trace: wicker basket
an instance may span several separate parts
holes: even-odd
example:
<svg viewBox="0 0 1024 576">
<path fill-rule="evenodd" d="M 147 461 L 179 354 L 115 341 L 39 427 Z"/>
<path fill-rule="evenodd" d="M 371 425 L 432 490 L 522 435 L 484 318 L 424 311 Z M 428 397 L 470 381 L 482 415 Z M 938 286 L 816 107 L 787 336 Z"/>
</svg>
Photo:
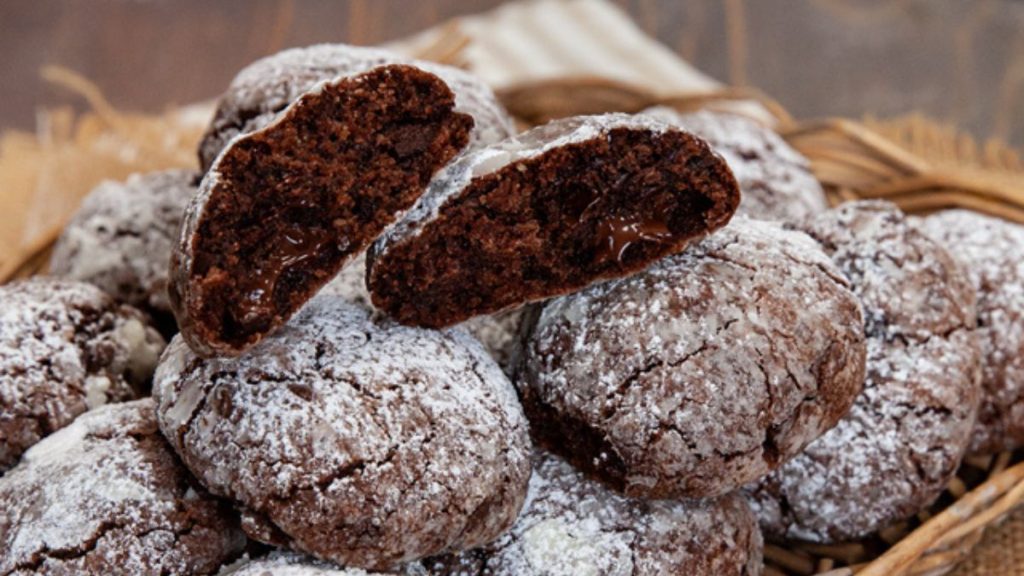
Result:
<svg viewBox="0 0 1024 576">
<path fill-rule="evenodd" d="M 1024 223 L 1024 172 L 1018 155 L 998 142 L 979 147 L 973 140 L 918 116 L 885 122 L 838 120 L 819 122 L 797 122 L 775 102 L 751 90 L 726 90 L 711 94 L 657 97 L 640 89 L 597 78 L 573 78 L 513 88 L 500 94 L 507 107 L 524 127 L 567 115 L 616 111 L 635 112 L 653 105 L 668 105 L 683 111 L 724 106 L 734 109 L 736 100 L 757 100 L 776 118 L 777 128 L 792 145 L 809 157 L 833 204 L 855 198 L 887 198 L 911 213 L 922 213 L 950 207 L 965 207 Z M 988 457 L 969 458 L 939 500 L 927 511 L 868 540 L 828 546 L 794 543 L 766 547 L 767 575 L 856 575 L 887 576 L 944 574 L 966 559 L 987 528 L 1001 521 L 1024 497 L 1024 462 L 1021 454 L 1004 453 Z M 86 120 L 129 140 L 147 134 L 110 109 L 87 83 L 64 74 L 64 82 L 87 95 L 97 111 Z M 0 269 L 0 282 L 43 272 L 59 227 L 55 228 L 21 253 L 16 262 Z M 438 60 L 452 61 L 462 46 L 449 39 L 432 54 Z M 191 164 L 194 160 L 168 154 L 157 168 Z M 984 568 L 975 574 L 1022 574 L 1007 566 L 994 572 Z M 155 118 L 134 118 L 135 122 L 150 127 Z"/>
</svg>

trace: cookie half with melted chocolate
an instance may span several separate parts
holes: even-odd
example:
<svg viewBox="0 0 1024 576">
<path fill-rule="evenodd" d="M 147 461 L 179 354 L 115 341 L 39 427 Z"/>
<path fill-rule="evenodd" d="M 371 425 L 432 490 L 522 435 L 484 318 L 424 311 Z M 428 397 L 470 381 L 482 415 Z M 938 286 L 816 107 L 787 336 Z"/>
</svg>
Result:
<svg viewBox="0 0 1024 576">
<path fill-rule="evenodd" d="M 489 147 L 470 152 L 440 173 L 404 219 L 374 243 L 369 252 L 367 282 L 374 304 L 403 323 L 433 327 L 446 327 L 471 317 L 578 290 L 598 280 L 619 277 L 642 269 L 652 262 L 682 249 L 687 243 L 725 225 L 739 205 L 739 188 L 727 164 L 698 137 L 651 118 L 618 114 L 558 120 Z"/>
<path fill-rule="evenodd" d="M 179 248 L 172 261 L 170 298 L 183 335 L 191 348 L 201 355 L 233 355 L 247 349 L 283 323 L 422 194 L 433 174 L 469 144 L 474 117 L 457 109 L 455 94 L 439 76 L 413 65 L 388 64 L 360 74 L 327 81 L 296 99 L 268 126 L 236 138 L 219 154 L 186 214 Z"/>
</svg>

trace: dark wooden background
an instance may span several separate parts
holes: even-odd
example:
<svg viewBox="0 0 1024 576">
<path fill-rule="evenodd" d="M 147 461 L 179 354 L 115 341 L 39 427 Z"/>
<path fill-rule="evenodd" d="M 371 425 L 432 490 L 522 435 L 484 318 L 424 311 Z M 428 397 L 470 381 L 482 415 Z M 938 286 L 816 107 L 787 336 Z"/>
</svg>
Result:
<svg viewBox="0 0 1024 576">
<path fill-rule="evenodd" d="M 890 116 L 917 110 L 964 127 L 979 137 L 997 136 L 1024 148 L 1024 0 L 619 0 L 640 26 L 707 72 L 725 81 L 756 86 L 771 94 L 799 117 L 872 114 Z M 258 57 L 285 47 L 328 41 L 370 44 L 397 38 L 453 16 L 481 11 L 501 4 L 493 0 L 0 0 L 0 127 L 31 128 L 37 106 L 77 102 L 71 96 L 40 81 L 38 70 L 44 64 L 60 64 L 95 80 L 114 104 L 127 109 L 158 110 L 171 103 L 186 103 L 217 95 L 238 68 Z"/>
</svg>

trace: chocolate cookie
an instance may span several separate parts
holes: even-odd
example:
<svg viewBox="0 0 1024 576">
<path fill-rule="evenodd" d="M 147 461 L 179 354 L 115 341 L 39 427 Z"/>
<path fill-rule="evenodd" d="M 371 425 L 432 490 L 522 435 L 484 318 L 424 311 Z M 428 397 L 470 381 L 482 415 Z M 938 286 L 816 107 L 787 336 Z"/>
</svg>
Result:
<svg viewBox="0 0 1024 576">
<path fill-rule="evenodd" d="M 745 500 L 734 492 L 715 500 L 691 501 L 649 500 L 624 498 L 585 478 L 564 461 L 554 456 L 538 453 L 535 457 L 527 505 L 511 530 L 492 544 L 466 553 L 424 561 L 425 566 L 436 576 L 574 576 L 582 574 L 613 576 L 657 576 L 675 574 L 690 576 L 754 576 L 762 573 L 762 539 L 754 516 Z"/>
<path fill-rule="evenodd" d="M 418 565 L 406 567 L 399 571 L 383 572 L 370 572 L 357 568 L 345 568 L 296 553 L 288 552 L 275 552 L 263 558 L 248 560 L 242 560 L 222 570 L 218 576 L 428 576 L 427 572 Z"/>
<path fill-rule="evenodd" d="M 476 316 L 461 325 L 482 344 L 487 352 L 496 360 L 506 374 L 511 375 L 511 365 L 519 347 L 518 331 L 529 306 L 489 315 Z M 350 302 L 372 309 L 373 305 L 365 286 L 365 274 L 366 266 L 365 253 L 361 253 L 345 266 L 337 276 L 322 289 L 320 293 L 336 295 Z"/>
<path fill-rule="evenodd" d="M 455 93 L 457 109 L 472 115 L 475 121 L 469 140 L 475 144 L 485 144 L 506 138 L 515 131 L 510 117 L 487 86 L 476 77 L 458 69 L 429 62 L 410 60 L 384 50 L 339 44 L 323 44 L 306 47 L 289 49 L 258 60 L 239 72 L 220 99 L 213 119 L 202 139 L 199 148 L 200 164 L 204 173 L 212 166 L 218 154 L 237 136 L 253 132 L 267 126 L 290 104 L 322 83 L 341 77 L 363 73 L 380 66 L 395 64 L 412 64 L 442 78 Z"/>
<path fill-rule="evenodd" d="M 367 284 L 375 305 L 404 323 L 434 327 L 448 326 L 472 317 L 578 290 L 594 282 L 638 271 L 657 259 L 680 250 L 685 244 L 726 224 L 740 200 L 737 185 L 725 162 L 694 136 L 648 117 L 611 114 L 558 120 L 492 146 L 466 154 L 439 174 L 406 217 L 374 243 L 368 254 Z"/>
<path fill-rule="evenodd" d="M 847 281 L 811 238 L 802 233 L 783 229 L 780 224 L 740 218 L 686 252 L 664 259 L 641 273 L 550 301 L 543 309 L 526 348 L 520 391 L 535 440 L 627 495 L 651 497 L 708 497 L 724 494 L 773 470 L 831 427 L 846 413 L 863 385 L 865 348 L 862 310 Z"/>
<path fill-rule="evenodd" d="M 934 502 L 955 474 L 972 433 L 980 395 L 980 357 L 975 326 L 975 293 L 966 276 L 945 249 L 926 236 L 891 203 L 867 201 L 846 204 L 816 218 L 806 227 L 849 279 L 866 312 L 867 374 L 864 389 L 849 413 L 836 426 L 751 489 L 751 497 L 767 537 L 778 539 L 788 538 L 822 542 L 837 542 L 862 538 L 913 515 Z"/>
<path fill-rule="evenodd" d="M 525 420 L 509 381 L 473 339 L 460 330 L 441 332 L 409 328 L 375 317 L 372 311 L 329 295 L 317 297 L 288 325 L 240 358 L 202 360 L 175 338 L 157 369 L 154 388 L 161 427 L 188 466 L 213 493 L 232 499 L 243 512 L 243 528 L 256 540 L 288 547 L 347 566 L 381 570 L 428 555 L 478 546 L 495 538 L 511 525 L 522 503 L 529 474 L 529 447 Z"/>
<path fill-rule="evenodd" d="M 130 176 L 126 182 L 104 182 L 89 194 L 56 243 L 50 265 L 50 272 L 57 276 L 88 282 L 98 286 L 121 302 L 143 309 L 166 324 L 173 326 L 173 318 L 167 294 L 168 269 L 172 248 L 176 243 L 186 205 L 195 192 L 199 174 L 189 170 L 168 170 Z"/>
<path fill-rule="evenodd" d="M 969 449 L 970 453 L 992 453 L 1024 446 L 1024 259 L 1020 256 L 1024 243 L 1024 226 L 965 210 L 950 210 L 929 216 L 922 221 L 924 230 L 948 249 L 950 254 L 962 265 L 977 293 L 978 332 L 982 356 L 982 397 L 975 428 Z"/>
<path fill-rule="evenodd" d="M 739 115 L 706 111 L 688 114 L 681 114 L 668 107 L 654 107 L 642 112 L 691 132 L 704 139 L 724 158 L 736 177 L 741 191 L 741 200 L 737 213 L 759 219 L 800 222 L 829 208 L 823 188 L 811 172 L 809 161 L 784 141 L 777 133 L 753 120 Z"/>
<path fill-rule="evenodd" d="M 204 356 L 239 354 L 285 322 L 353 257 L 360 252 L 424 191 L 432 175 L 470 143 L 478 100 L 467 102 L 441 77 L 469 78 L 463 73 L 426 65 L 389 64 L 352 75 L 330 76 L 300 96 L 258 130 L 235 137 L 219 155 L 204 178 L 186 214 L 179 247 L 172 261 L 170 298 L 183 336 L 193 349 Z M 322 52 L 344 54 L 352 47 L 326 46 L 298 52 L 299 56 L 312 58 Z M 263 67 L 283 66 L 278 74 L 291 79 L 290 59 L 276 57 Z"/>
<path fill-rule="evenodd" d="M 165 342 L 137 310 L 115 303 L 111 297 L 90 284 L 46 278 L 39 278 L 0 286 L 0 472 L 13 466 L 25 450 L 49 434 L 65 426 L 81 413 L 104 404 L 132 399 L 145 391 Z"/>
<path fill-rule="evenodd" d="M 139 575 L 207 575 L 242 552 L 246 541 L 229 509 L 211 497 L 184 470 L 161 435 L 154 417 L 152 400 L 148 399 L 102 407 L 87 413 L 27 451 L 21 463 L 0 480 L 0 573 L 7 575 L 93 575 L 126 574 Z"/>
</svg>

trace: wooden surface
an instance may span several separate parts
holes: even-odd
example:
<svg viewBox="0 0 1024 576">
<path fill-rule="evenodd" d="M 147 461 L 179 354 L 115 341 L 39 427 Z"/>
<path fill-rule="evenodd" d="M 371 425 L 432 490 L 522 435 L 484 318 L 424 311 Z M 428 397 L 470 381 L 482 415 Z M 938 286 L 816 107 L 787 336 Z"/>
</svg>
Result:
<svg viewBox="0 0 1024 576">
<path fill-rule="evenodd" d="M 645 29 L 698 66 L 722 80 L 758 86 L 802 117 L 875 114 L 886 116 L 917 110 L 960 125 L 980 137 L 997 136 L 1024 147 L 1024 0 L 618 0 Z M 370 44 L 396 38 L 457 15 L 487 10 L 501 3 L 495 0 L 2 0 L 0 12 L 0 127 L 32 127 L 35 106 L 74 101 L 68 95 L 40 81 L 38 71 L 44 64 L 60 64 L 94 79 L 117 106 L 145 110 L 212 97 L 220 92 L 237 69 L 257 57 L 288 46 L 330 41 Z"/>
</svg>

